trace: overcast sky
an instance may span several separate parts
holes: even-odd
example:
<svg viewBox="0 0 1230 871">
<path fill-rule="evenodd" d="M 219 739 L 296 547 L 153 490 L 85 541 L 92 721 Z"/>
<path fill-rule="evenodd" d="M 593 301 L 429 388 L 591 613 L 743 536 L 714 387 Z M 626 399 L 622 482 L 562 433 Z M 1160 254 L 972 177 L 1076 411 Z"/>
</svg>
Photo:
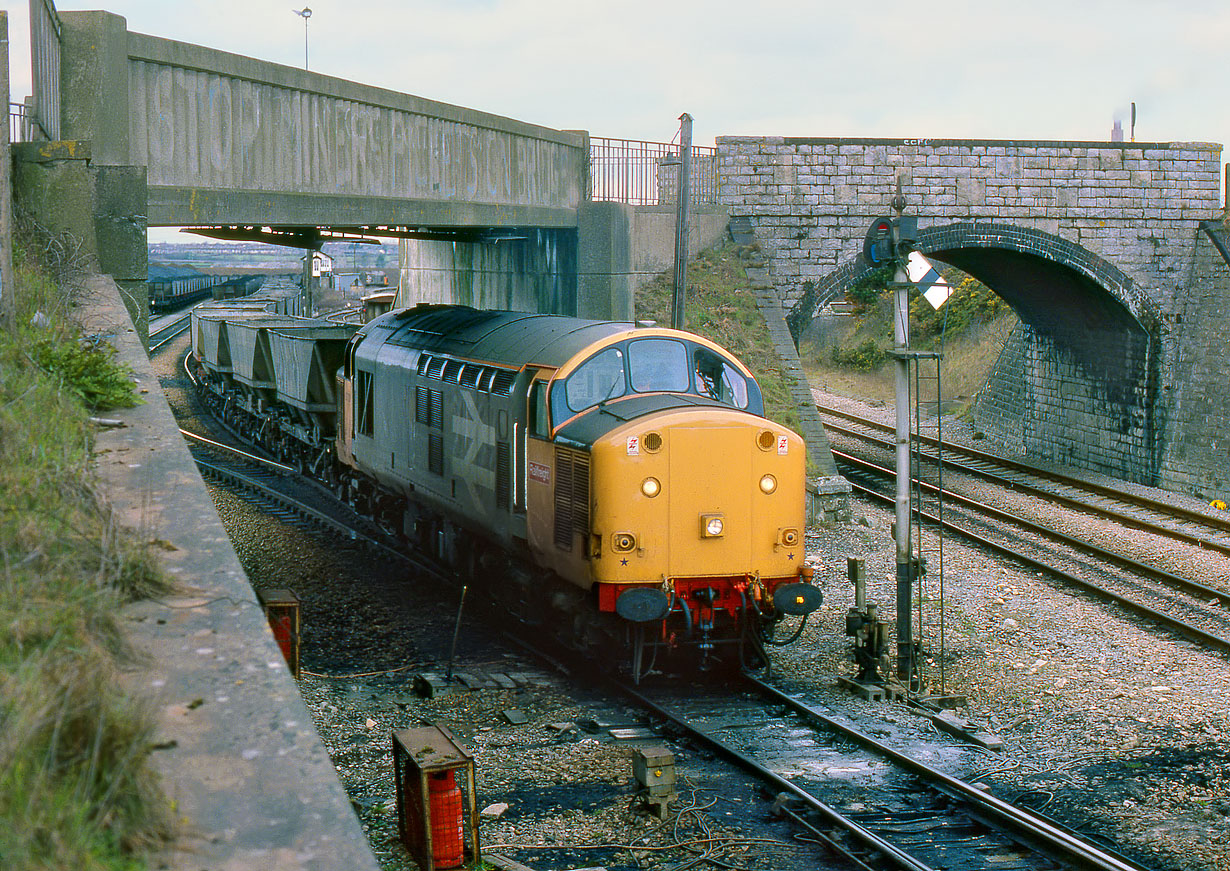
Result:
<svg viewBox="0 0 1230 871">
<path fill-rule="evenodd" d="M 1230 115 L 1222 104 L 1230 75 L 1230 3 L 1207 0 L 980 0 L 846 0 L 739 0 L 309 0 L 308 61 L 312 70 L 552 127 L 589 130 L 593 136 L 669 141 L 676 135 L 681 111 L 694 115 L 694 143 L 708 146 L 719 135 L 847 136 L 1107 140 L 1116 116 L 1128 132 L 1128 106 L 1137 102 L 1136 140 L 1228 142 Z M 304 24 L 290 0 L 104 0 L 97 2 L 58 1 L 58 10 L 104 8 L 126 18 L 129 30 L 195 43 L 293 66 L 304 64 Z M 9 10 L 14 100 L 29 92 L 29 66 L 26 1 L 0 3 Z"/>
</svg>

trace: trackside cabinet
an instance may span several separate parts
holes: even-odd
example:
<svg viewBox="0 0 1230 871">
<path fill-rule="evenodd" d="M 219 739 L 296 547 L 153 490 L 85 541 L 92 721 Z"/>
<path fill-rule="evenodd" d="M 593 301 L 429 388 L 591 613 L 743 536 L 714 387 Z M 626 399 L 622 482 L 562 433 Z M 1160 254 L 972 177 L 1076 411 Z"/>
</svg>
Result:
<svg viewBox="0 0 1230 871">
<path fill-rule="evenodd" d="M 459 744 L 444 727 L 432 725 L 392 732 L 392 745 L 399 837 L 421 871 L 480 866 L 481 860 L 476 807 L 475 768 L 472 754 Z"/>
<path fill-rule="evenodd" d="M 257 590 L 258 597 L 275 638 L 281 650 L 293 677 L 298 678 L 300 667 L 300 600 L 293 591 L 286 589 Z"/>
</svg>

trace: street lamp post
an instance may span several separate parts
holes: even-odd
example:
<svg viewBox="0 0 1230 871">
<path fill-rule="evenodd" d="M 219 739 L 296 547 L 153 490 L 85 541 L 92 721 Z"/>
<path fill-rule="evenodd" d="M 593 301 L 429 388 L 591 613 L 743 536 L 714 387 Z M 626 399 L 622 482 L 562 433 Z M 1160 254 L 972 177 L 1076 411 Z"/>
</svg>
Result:
<svg viewBox="0 0 1230 871">
<path fill-rule="evenodd" d="M 301 10 L 293 10 L 291 11 L 303 18 L 305 30 L 305 70 L 308 69 L 308 20 L 312 14 L 310 7 L 305 7 Z"/>
</svg>

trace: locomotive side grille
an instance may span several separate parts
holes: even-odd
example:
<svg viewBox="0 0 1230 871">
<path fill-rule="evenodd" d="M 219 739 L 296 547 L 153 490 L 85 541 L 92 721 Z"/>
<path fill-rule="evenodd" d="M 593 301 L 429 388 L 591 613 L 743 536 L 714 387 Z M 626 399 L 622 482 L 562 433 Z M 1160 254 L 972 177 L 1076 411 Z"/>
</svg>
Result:
<svg viewBox="0 0 1230 871">
<path fill-rule="evenodd" d="M 436 390 L 430 390 L 430 417 L 429 426 L 435 429 L 442 429 L 442 391 Z"/>
<path fill-rule="evenodd" d="M 496 447 L 496 474 L 495 493 L 497 509 L 507 511 L 510 506 L 511 466 L 511 456 L 510 445 L 506 442 L 499 442 Z"/>
<path fill-rule="evenodd" d="M 555 457 L 554 524 L 554 540 L 557 547 L 571 552 L 575 533 L 587 534 L 589 523 L 589 459 L 586 454 L 566 448 L 557 448 Z"/>
<path fill-rule="evenodd" d="M 491 388 L 492 392 L 498 395 L 505 396 L 511 395 L 512 387 L 516 377 L 516 371 L 502 370 L 496 370 Z"/>
<path fill-rule="evenodd" d="M 430 396 L 431 392 L 429 389 L 420 386 L 416 388 L 416 422 L 430 426 L 431 410 Z"/>
<path fill-rule="evenodd" d="M 428 467 L 430 472 L 443 477 L 444 472 L 443 467 L 443 439 L 441 434 L 435 433 L 429 433 L 428 440 Z"/>
</svg>

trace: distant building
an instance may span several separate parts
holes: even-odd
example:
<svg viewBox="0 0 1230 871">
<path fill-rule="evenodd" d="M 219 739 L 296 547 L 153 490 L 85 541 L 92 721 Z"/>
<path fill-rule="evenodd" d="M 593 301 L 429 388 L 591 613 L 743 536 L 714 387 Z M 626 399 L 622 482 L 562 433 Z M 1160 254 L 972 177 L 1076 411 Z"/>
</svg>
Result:
<svg viewBox="0 0 1230 871">
<path fill-rule="evenodd" d="M 1115 120 L 1113 126 L 1111 134 L 1111 142 L 1120 142 L 1124 141 L 1124 134 L 1120 120 Z"/>
</svg>

